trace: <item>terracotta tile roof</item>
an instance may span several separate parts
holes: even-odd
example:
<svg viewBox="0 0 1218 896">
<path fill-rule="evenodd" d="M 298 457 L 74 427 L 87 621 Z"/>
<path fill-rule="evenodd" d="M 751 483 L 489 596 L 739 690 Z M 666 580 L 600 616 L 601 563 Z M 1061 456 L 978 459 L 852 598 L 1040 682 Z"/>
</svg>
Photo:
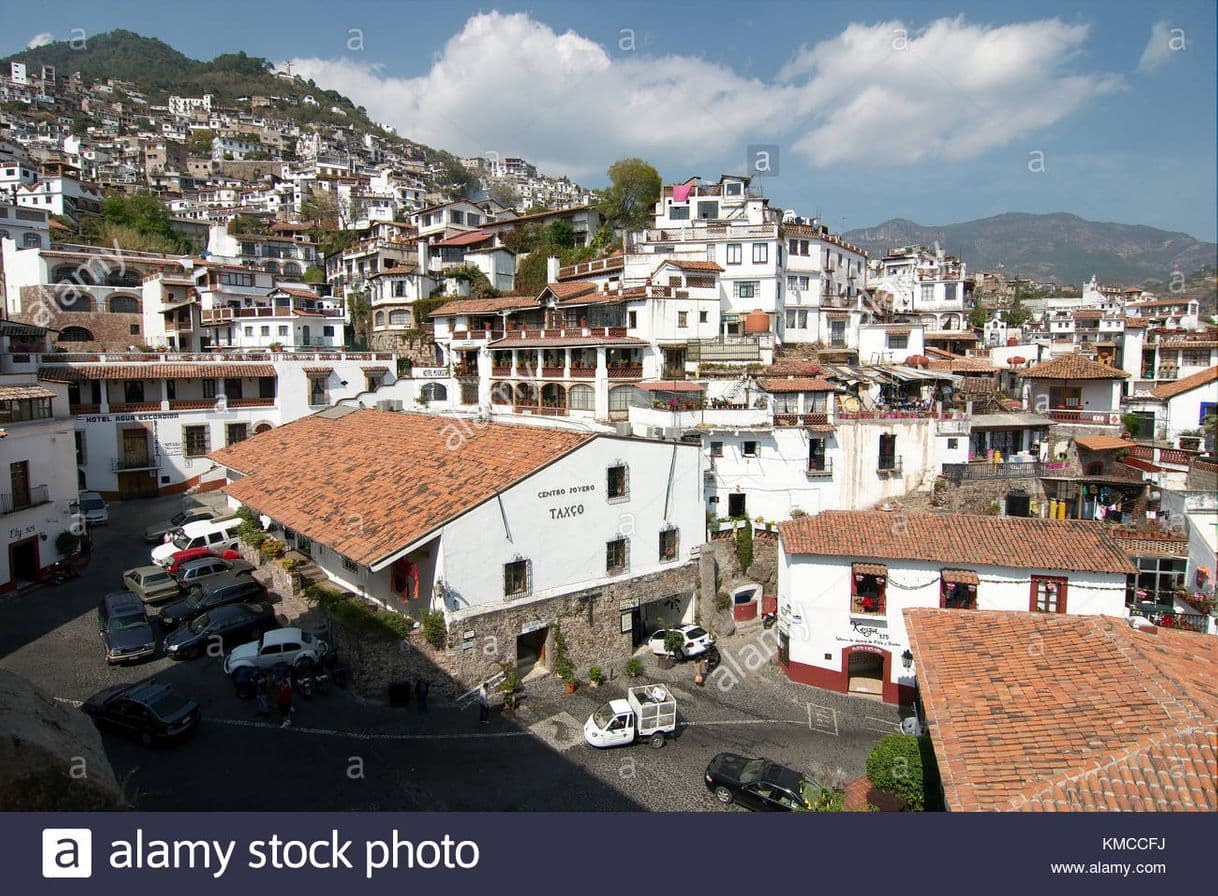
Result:
<svg viewBox="0 0 1218 896">
<path fill-rule="evenodd" d="M 621 337 L 591 335 L 587 336 L 580 335 L 543 337 L 524 337 L 509 335 L 488 345 L 492 349 L 561 347 L 566 346 L 642 346 L 650 344 L 643 340 L 635 337 L 619 336 Z"/>
<path fill-rule="evenodd" d="M 1212 687 L 1212 670 L 1218 667 L 1218 637 L 1162 628 L 1146 633 L 1115 617 L 916 608 L 903 611 L 917 668 L 918 684 L 938 762 L 947 806 L 952 811 L 1217 811 L 1218 807 L 1218 700 Z"/>
<path fill-rule="evenodd" d="M 1086 450 L 1093 451 L 1104 451 L 1124 449 L 1134 447 L 1136 443 L 1110 435 L 1077 436 L 1074 440 L 1076 445 Z"/>
<path fill-rule="evenodd" d="M 1124 327 L 1127 329 L 1146 329 L 1149 325 L 1148 321 L 1136 318 L 1126 318 L 1124 322 Z"/>
<path fill-rule="evenodd" d="M 277 287 L 271 292 L 280 292 L 295 297 L 311 299 L 319 299 L 318 293 L 308 289 L 292 287 Z"/>
<path fill-rule="evenodd" d="M 952 514 L 899 514 L 880 511 L 850 511 L 834 510 L 781 523 L 779 527 L 783 548 L 787 553 L 887 560 L 910 560 L 968 567 L 987 565 L 1021 569 L 1052 569 L 1114 573 L 1135 572 L 1125 554 L 1103 524 L 1087 521 Z"/>
<path fill-rule="evenodd" d="M 724 268 L 712 261 L 685 260 L 677 259 L 667 259 L 656 267 L 656 271 L 665 264 L 667 264 L 682 270 L 689 271 L 723 272 Z"/>
<path fill-rule="evenodd" d="M 1211 348 L 1218 347 L 1218 340 L 1212 339 L 1181 339 L 1177 340 L 1164 340 L 1159 343 L 1159 348 L 1172 350 L 1183 349 L 1188 350 L 1188 349 Z"/>
<path fill-rule="evenodd" d="M 928 330 L 924 332 L 924 340 L 931 340 L 929 339 L 952 341 L 978 341 L 979 337 L 974 332 L 967 330 L 942 330 L 940 331 Z"/>
<path fill-rule="evenodd" d="M 569 282 L 562 282 L 548 283 L 542 292 L 551 292 L 560 302 L 599 291 L 596 283 L 589 281 L 571 281 Z"/>
<path fill-rule="evenodd" d="M 806 376 L 815 376 L 825 373 L 824 368 L 813 361 L 796 358 L 783 358 L 775 361 L 765 372 L 771 376 L 789 375 Z"/>
<path fill-rule="evenodd" d="M 798 377 L 790 376 L 785 378 L 772 377 L 759 379 L 758 384 L 766 391 L 772 393 L 813 392 L 835 392 L 839 389 L 822 377 Z"/>
<path fill-rule="evenodd" d="M 463 233 L 460 233 L 437 242 L 435 245 L 439 247 L 457 247 L 477 244 L 493 238 L 493 234 L 480 230 L 476 230 Z"/>
<path fill-rule="evenodd" d="M 1120 379 L 1129 377 L 1129 373 L 1120 369 L 1093 361 L 1078 353 L 1069 353 L 1035 365 L 1019 374 L 1024 378 L 1035 379 L 1073 380 L 1100 379 Z"/>
<path fill-rule="evenodd" d="M 217 363 L 196 364 L 186 363 L 107 364 L 92 364 L 49 366 L 40 367 L 38 375 L 40 379 L 58 382 L 76 382 L 84 380 L 124 380 L 264 377 L 276 377 L 275 367 L 270 364 Z"/>
<path fill-rule="evenodd" d="M 477 298 L 459 299 L 444 304 L 431 312 L 430 317 L 440 317 L 460 314 L 479 313 L 493 313 L 503 310 L 511 310 L 536 307 L 537 302 L 535 297 L 523 295 L 513 295 L 491 298 Z"/>
<path fill-rule="evenodd" d="M 931 357 L 927 366 L 931 370 L 953 372 L 960 371 L 974 373 L 995 373 L 1000 369 L 983 359 L 959 356 L 948 359 L 943 359 Z"/>
<path fill-rule="evenodd" d="M 1168 399 L 1218 380 L 1218 365 L 1172 382 L 1162 384 L 1151 391 L 1152 397 L 1159 399 Z"/>
<path fill-rule="evenodd" d="M 0 400 L 13 400 L 47 398 L 56 398 L 56 393 L 42 386 L 30 384 L 20 384 L 18 385 L 0 385 Z"/>
<path fill-rule="evenodd" d="M 636 387 L 644 391 L 675 392 L 705 392 L 705 387 L 697 382 L 678 380 L 662 380 L 657 381 L 637 383 Z"/>
<path fill-rule="evenodd" d="M 333 418 L 314 414 L 212 453 L 215 462 L 247 474 L 225 487 L 229 495 L 357 563 L 368 565 L 393 553 L 596 437 L 588 433 L 491 423 L 461 433 L 460 450 L 449 450 L 455 427 L 447 416 L 361 410 Z"/>
</svg>

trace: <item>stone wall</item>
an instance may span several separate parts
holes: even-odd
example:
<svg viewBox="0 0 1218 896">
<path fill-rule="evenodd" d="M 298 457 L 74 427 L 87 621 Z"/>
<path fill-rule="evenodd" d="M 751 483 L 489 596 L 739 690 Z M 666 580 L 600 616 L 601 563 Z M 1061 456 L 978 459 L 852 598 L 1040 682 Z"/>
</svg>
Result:
<svg viewBox="0 0 1218 896">
<path fill-rule="evenodd" d="M 992 503 L 997 499 L 1004 513 L 1007 493 L 1021 489 L 1039 506 L 1045 503 L 1047 496 L 1040 478 L 1025 478 L 963 481 L 957 488 L 949 485 L 938 493 L 938 508 L 940 512 L 988 515 L 993 514 Z"/>
<path fill-rule="evenodd" d="M 26 290 L 35 290 L 35 295 L 31 297 L 37 302 L 37 287 L 27 287 L 22 290 L 23 311 L 10 315 L 13 320 L 37 325 L 61 331 L 69 326 L 82 327 L 93 333 L 94 341 L 57 343 L 58 347 L 71 352 L 102 352 L 125 351 L 131 346 L 140 346 L 144 344 L 142 332 L 143 315 L 136 313 L 106 312 L 67 312 L 50 310 L 49 306 L 31 305 L 26 296 Z M 53 363 L 54 355 L 47 355 L 47 363 Z M 133 325 L 137 332 L 131 332 Z"/>
<path fill-rule="evenodd" d="M 396 331 L 372 331 L 369 336 L 369 350 L 376 352 L 395 352 L 400 356 L 409 358 L 415 366 L 428 367 L 435 366 L 435 351 L 434 342 L 429 332 L 419 336 L 406 337 L 406 331 L 398 330 Z"/>
</svg>

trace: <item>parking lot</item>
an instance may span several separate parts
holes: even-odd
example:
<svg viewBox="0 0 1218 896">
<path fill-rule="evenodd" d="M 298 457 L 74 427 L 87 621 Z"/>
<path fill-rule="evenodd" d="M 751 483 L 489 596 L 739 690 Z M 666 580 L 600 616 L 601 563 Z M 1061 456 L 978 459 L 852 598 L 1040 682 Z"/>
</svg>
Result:
<svg viewBox="0 0 1218 896">
<path fill-rule="evenodd" d="M 111 684 L 157 678 L 200 702 L 204 719 L 195 735 L 184 743 L 150 748 L 106 733 L 107 753 L 129 801 L 137 808 L 154 810 L 327 809 L 358 810 L 723 810 L 704 788 L 701 777 L 709 759 L 720 750 L 763 755 L 811 775 L 823 773 L 841 782 L 863 773 L 866 754 L 880 736 L 897 728 L 895 708 L 790 684 L 772 665 L 752 672 L 734 661 L 738 648 L 762 635 L 759 626 L 720 643 L 725 665 L 733 673 L 696 688 L 688 663 L 663 672 L 647 656 L 643 681 L 666 681 L 677 698 L 682 724 L 675 741 L 659 751 L 642 745 L 598 752 L 582 742 L 582 723 L 597 706 L 625 690 L 623 679 L 567 696 L 553 677 L 528 681 L 521 709 L 510 719 L 495 711 L 488 726 L 479 725 L 477 709 L 433 701 L 428 713 L 360 699 L 341 689 L 298 700 L 292 728 L 257 716 L 255 704 L 237 698 L 216 657 L 176 663 L 160 655 L 134 666 L 107 666 L 96 626 L 96 602 L 119 585 L 124 569 L 147 563 L 149 549 L 140 539 L 144 526 L 181 508 L 181 497 L 111 504 L 109 525 L 95 529 L 92 555 L 80 578 L 0 600 L 0 666 L 25 677 L 52 696 L 73 705 Z"/>
</svg>

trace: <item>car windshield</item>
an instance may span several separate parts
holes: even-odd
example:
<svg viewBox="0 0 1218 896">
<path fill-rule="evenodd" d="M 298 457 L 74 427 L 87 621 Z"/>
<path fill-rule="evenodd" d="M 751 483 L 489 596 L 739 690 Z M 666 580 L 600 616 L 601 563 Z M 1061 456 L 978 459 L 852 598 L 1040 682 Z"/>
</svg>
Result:
<svg viewBox="0 0 1218 896">
<path fill-rule="evenodd" d="M 202 602 L 203 598 L 203 594 L 201 589 L 195 588 L 185 597 L 184 602 L 192 608 L 199 606 Z"/>
<path fill-rule="evenodd" d="M 208 614 L 204 614 L 193 620 L 189 625 L 189 631 L 193 634 L 199 634 L 205 632 L 210 622 Z"/>
<path fill-rule="evenodd" d="M 107 625 L 108 632 L 115 632 L 131 630 L 139 628 L 146 624 L 146 618 L 142 615 L 128 615 L 124 616 L 115 616 L 110 618 Z"/>
<path fill-rule="evenodd" d="M 104 502 L 100 499 L 96 498 L 85 498 L 80 501 L 80 505 L 85 511 L 103 509 L 105 506 Z"/>
<path fill-rule="evenodd" d="M 174 537 L 172 542 L 176 548 L 183 549 L 183 550 L 189 548 L 191 539 L 183 532 L 179 532 Z"/>
<path fill-rule="evenodd" d="M 688 629 L 685 633 L 686 637 L 692 639 L 701 638 L 707 634 L 703 628 L 695 626 Z"/>
<path fill-rule="evenodd" d="M 740 783 L 747 784 L 758 780 L 761 776 L 766 765 L 766 761 L 761 759 L 753 759 L 746 763 L 742 769 L 739 778 Z"/>
<path fill-rule="evenodd" d="M 610 704 L 606 703 L 595 712 L 593 716 L 594 723 L 598 729 L 605 729 L 616 715 Z"/>
</svg>

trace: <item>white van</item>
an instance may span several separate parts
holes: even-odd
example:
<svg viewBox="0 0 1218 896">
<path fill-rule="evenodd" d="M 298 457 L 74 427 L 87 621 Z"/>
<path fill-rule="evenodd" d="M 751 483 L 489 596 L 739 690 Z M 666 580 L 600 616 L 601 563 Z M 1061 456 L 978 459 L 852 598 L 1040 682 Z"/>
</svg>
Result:
<svg viewBox="0 0 1218 896">
<path fill-rule="evenodd" d="M 236 548 L 238 541 L 237 531 L 243 520 L 234 517 L 220 520 L 206 520 L 190 523 L 172 532 L 168 540 L 151 551 L 152 562 L 160 566 L 168 566 L 173 554 L 179 551 L 194 548 L 210 548 L 218 553 L 226 548 Z"/>
</svg>

